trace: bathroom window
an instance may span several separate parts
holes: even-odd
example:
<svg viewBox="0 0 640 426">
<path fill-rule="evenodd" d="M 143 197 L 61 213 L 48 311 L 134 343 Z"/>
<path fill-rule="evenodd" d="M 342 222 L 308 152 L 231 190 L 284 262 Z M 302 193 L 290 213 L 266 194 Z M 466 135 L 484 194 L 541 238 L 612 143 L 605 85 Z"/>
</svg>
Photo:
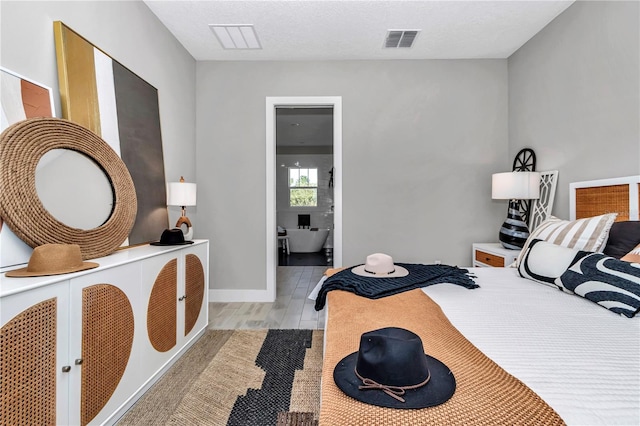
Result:
<svg viewBox="0 0 640 426">
<path fill-rule="evenodd" d="M 317 168 L 289 168 L 289 183 L 290 207 L 317 207 L 317 195 L 318 177 Z"/>
</svg>

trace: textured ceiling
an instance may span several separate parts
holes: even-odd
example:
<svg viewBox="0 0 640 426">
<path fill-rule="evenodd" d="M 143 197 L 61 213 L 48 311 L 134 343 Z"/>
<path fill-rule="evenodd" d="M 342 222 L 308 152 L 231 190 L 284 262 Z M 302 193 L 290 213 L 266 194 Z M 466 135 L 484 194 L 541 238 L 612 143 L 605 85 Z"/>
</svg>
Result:
<svg viewBox="0 0 640 426">
<path fill-rule="evenodd" d="M 196 60 L 347 60 L 507 58 L 565 9 L 574 1 L 541 0 L 533 1 L 355 1 L 351 0 L 335 1 L 300 0 L 296 1 L 222 1 L 214 0 L 184 1 L 180 0 L 166 1 L 144 0 L 146 4 Z M 224 50 L 210 29 L 209 24 L 253 24 L 263 49 L 259 50 Z M 421 29 L 412 49 L 383 49 L 384 38 L 388 29 Z"/>
</svg>

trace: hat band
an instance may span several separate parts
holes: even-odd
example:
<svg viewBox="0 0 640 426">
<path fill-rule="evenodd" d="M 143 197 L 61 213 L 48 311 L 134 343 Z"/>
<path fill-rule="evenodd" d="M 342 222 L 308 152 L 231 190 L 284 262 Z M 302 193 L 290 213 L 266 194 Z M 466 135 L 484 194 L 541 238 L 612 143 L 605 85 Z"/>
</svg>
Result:
<svg viewBox="0 0 640 426">
<path fill-rule="evenodd" d="M 427 368 L 428 376 L 424 381 L 416 385 L 404 386 L 395 386 L 380 384 L 371 379 L 362 377 L 354 367 L 354 371 L 357 377 L 362 381 L 363 385 L 358 386 L 360 390 L 381 390 L 388 395 L 392 397 L 400 402 L 404 403 L 405 399 L 401 397 L 406 393 L 405 391 L 419 388 L 427 384 L 430 380 L 430 372 Z"/>
<path fill-rule="evenodd" d="M 375 275 L 389 275 L 395 273 L 395 267 L 392 271 L 388 272 L 380 272 L 380 273 L 367 270 L 365 267 L 363 270 L 368 273 Z"/>
</svg>

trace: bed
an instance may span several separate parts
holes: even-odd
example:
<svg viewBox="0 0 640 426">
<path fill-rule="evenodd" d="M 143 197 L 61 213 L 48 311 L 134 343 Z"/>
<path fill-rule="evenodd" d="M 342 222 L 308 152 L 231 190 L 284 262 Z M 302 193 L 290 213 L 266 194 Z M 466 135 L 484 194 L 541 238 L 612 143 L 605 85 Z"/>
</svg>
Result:
<svg viewBox="0 0 640 426">
<path fill-rule="evenodd" d="M 610 312 L 589 300 L 522 277 L 515 268 L 470 268 L 481 288 L 473 290 L 447 284 L 434 285 L 385 299 L 371 300 L 340 291 L 329 292 L 327 300 L 320 425 L 357 424 L 431 424 L 435 423 L 486 424 L 496 423 L 594 425 L 640 425 L 640 315 L 630 318 Z M 529 402 L 501 417 L 502 407 L 495 405 L 495 412 L 476 419 L 467 413 L 458 417 L 449 412 L 433 413 L 441 409 L 436 407 L 419 410 L 396 410 L 368 405 L 347 397 L 335 385 L 332 375 L 334 367 L 345 356 L 358 350 L 360 334 L 370 330 L 388 326 L 407 328 L 421 336 L 427 353 L 434 352 L 449 366 L 459 380 L 453 401 L 460 389 L 467 389 L 465 372 L 456 372 L 464 365 L 449 356 L 463 341 L 445 346 L 432 344 L 431 328 L 422 316 L 427 306 L 435 312 L 438 305 L 448 320 L 469 343 L 470 350 L 478 350 L 501 369 L 500 373 L 491 372 L 490 376 L 514 380 L 498 386 L 508 386 L 516 392 L 531 390 L 530 401 L 540 398 L 546 407 L 529 409 Z M 640 176 L 571 184 L 571 219 L 616 212 L 621 220 L 638 220 Z M 516 414 L 531 409 L 521 417 Z"/>
</svg>

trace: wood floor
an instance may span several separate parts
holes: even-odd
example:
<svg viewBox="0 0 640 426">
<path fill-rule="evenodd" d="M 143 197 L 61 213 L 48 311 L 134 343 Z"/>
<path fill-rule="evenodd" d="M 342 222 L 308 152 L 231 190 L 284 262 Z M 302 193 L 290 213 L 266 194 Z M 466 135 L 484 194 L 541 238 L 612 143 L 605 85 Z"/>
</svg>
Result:
<svg viewBox="0 0 640 426">
<path fill-rule="evenodd" d="M 324 329 L 324 310 L 317 312 L 314 308 L 314 301 L 307 298 L 308 295 L 318 282 L 327 268 L 326 266 L 279 266 L 277 270 L 276 301 L 272 303 L 231 303 L 209 302 L 209 329 Z"/>
</svg>

